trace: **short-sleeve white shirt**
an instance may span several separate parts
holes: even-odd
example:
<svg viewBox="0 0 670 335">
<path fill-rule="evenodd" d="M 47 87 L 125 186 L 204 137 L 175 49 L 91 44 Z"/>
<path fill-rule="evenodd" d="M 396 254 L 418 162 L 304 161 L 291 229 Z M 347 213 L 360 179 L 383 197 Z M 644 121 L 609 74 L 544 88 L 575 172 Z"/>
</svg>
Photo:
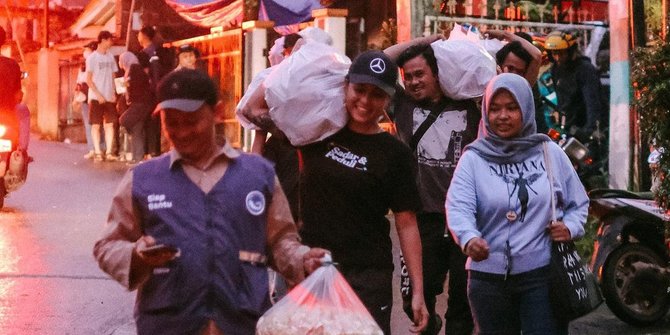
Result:
<svg viewBox="0 0 670 335">
<path fill-rule="evenodd" d="M 114 84 L 114 74 L 118 71 L 118 67 L 112 54 L 109 52 L 102 54 L 95 50 L 86 60 L 86 73 L 92 73 L 93 82 L 106 101 L 111 102 L 116 102 L 116 94 Z M 88 97 L 89 102 L 93 100 L 97 100 L 97 95 L 89 88 Z"/>
</svg>

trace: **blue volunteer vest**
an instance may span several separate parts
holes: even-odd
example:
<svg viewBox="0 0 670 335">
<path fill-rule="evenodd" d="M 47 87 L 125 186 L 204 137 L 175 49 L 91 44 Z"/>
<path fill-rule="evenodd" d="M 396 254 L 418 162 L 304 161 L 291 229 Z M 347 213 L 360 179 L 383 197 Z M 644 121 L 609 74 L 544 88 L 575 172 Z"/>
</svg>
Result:
<svg viewBox="0 0 670 335">
<path fill-rule="evenodd" d="M 140 164 L 134 168 L 132 191 L 134 209 L 139 211 L 141 226 L 145 234 L 153 236 L 158 243 L 174 245 L 181 250 L 181 255 L 163 268 L 155 268 L 149 279 L 138 289 L 135 312 L 138 334 L 199 334 L 208 320 L 214 320 L 225 335 L 254 334 L 256 321 L 270 306 L 267 270 L 264 264 L 253 256 L 265 256 L 267 211 L 274 189 L 274 170 L 268 162 L 257 156 L 243 154 L 238 158 L 231 160 L 226 172 L 209 193 L 205 194 L 186 175 L 178 162 L 170 169 L 170 159 L 168 155 Z"/>
</svg>

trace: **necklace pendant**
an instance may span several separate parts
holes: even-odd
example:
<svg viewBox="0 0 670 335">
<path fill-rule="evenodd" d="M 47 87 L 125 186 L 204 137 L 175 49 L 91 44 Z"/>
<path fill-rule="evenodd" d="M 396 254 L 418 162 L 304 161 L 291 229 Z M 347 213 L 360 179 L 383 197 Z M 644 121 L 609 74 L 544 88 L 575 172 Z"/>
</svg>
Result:
<svg viewBox="0 0 670 335">
<path fill-rule="evenodd" d="M 511 210 L 506 213 L 506 217 L 509 221 L 513 221 L 517 219 L 517 215 L 515 211 Z"/>
</svg>

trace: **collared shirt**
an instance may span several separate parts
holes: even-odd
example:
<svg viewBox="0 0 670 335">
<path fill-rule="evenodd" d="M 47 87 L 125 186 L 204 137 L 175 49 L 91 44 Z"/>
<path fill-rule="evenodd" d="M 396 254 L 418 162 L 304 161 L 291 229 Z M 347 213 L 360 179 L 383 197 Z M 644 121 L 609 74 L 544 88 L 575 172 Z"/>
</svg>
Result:
<svg viewBox="0 0 670 335">
<path fill-rule="evenodd" d="M 139 213 L 132 207 L 132 188 L 133 170 L 131 169 L 124 176 L 113 199 L 106 226 L 102 236 L 94 245 L 94 254 L 102 269 L 127 288 L 131 290 L 135 289 L 148 279 L 151 269 L 146 267 L 141 273 L 130 273 L 132 253 L 136 242 L 142 235 L 139 219 Z M 268 209 L 267 240 L 271 266 L 286 278 L 290 284 L 295 284 L 304 279 L 303 256 L 310 248 L 301 244 L 285 195 L 275 176 L 275 186 L 271 204 Z M 188 178 L 207 194 L 225 174 L 230 161 L 239 157 L 240 152 L 225 144 L 200 168 L 187 163 L 175 150 L 170 150 L 170 170 L 180 164 Z M 211 321 L 203 332 L 203 335 L 217 335 L 222 334 Z"/>
</svg>

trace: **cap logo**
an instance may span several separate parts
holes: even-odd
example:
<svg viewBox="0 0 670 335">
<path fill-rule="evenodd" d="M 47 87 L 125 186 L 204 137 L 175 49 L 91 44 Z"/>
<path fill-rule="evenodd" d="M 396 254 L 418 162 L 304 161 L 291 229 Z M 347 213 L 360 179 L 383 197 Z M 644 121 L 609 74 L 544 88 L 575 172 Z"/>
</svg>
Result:
<svg viewBox="0 0 670 335">
<path fill-rule="evenodd" d="M 384 73 L 385 69 L 386 69 L 386 65 L 383 59 L 379 58 L 374 58 L 370 63 L 370 69 L 374 72 L 378 74 Z"/>
</svg>

